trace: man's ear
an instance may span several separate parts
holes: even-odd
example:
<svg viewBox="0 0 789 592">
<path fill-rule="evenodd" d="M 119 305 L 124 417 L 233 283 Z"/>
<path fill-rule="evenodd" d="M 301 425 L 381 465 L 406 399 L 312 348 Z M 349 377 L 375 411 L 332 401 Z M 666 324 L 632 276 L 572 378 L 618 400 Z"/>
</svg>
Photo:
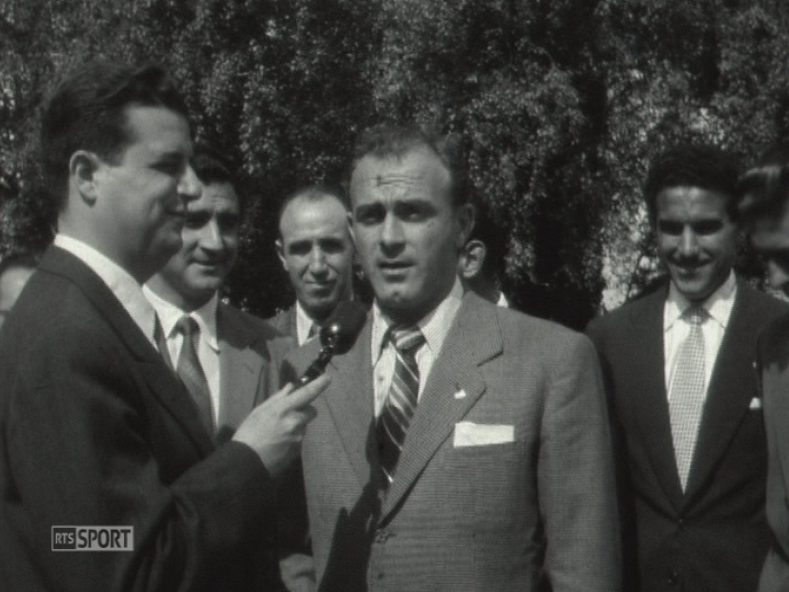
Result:
<svg viewBox="0 0 789 592">
<path fill-rule="evenodd" d="M 478 275 L 482 269 L 487 252 L 485 244 L 480 239 L 471 239 L 464 247 L 460 258 L 461 264 L 459 271 L 462 278 L 467 280 L 472 279 Z"/>
<path fill-rule="evenodd" d="M 97 185 L 97 177 L 96 173 L 100 165 L 100 161 L 96 154 L 88 151 L 79 150 L 72 155 L 69 161 L 69 173 L 71 181 L 78 191 L 82 199 L 90 205 L 94 204 L 98 196 Z"/>
<path fill-rule="evenodd" d="M 456 219 L 459 225 L 459 230 L 456 239 L 456 245 L 458 249 L 464 248 L 473 230 L 475 221 L 475 207 L 471 204 L 467 203 L 459 206 L 456 211 Z"/>
<path fill-rule="evenodd" d="M 278 257 L 282 264 L 285 271 L 288 271 L 288 265 L 285 256 L 283 243 L 281 238 L 278 238 L 275 242 L 275 246 Z"/>
</svg>

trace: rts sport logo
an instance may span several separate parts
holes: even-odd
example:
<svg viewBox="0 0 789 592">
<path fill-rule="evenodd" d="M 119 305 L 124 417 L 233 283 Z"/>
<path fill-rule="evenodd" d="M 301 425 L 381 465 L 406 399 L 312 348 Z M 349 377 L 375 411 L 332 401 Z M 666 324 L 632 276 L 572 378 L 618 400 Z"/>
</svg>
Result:
<svg viewBox="0 0 789 592">
<path fill-rule="evenodd" d="M 132 526 L 52 526 L 52 551 L 132 551 L 134 539 Z"/>
</svg>

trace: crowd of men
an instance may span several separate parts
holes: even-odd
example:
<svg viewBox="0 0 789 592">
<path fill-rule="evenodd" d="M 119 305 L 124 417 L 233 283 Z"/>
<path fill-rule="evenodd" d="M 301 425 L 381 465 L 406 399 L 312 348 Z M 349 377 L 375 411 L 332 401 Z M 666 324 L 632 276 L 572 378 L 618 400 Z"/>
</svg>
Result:
<svg viewBox="0 0 789 592">
<path fill-rule="evenodd" d="M 754 289 L 734 272 L 743 228 L 768 262 L 771 283 L 789 294 L 789 144 L 768 151 L 747 174 L 729 152 L 707 145 L 676 146 L 654 160 L 645 183 L 645 200 L 667 278 L 624 306 L 591 322 L 584 335 L 508 308 L 499 285 L 500 252 L 495 223 L 472 194 L 459 140 L 414 126 L 377 125 L 360 134 L 349 160 L 348 187 L 307 186 L 282 200 L 274 245 L 296 295 L 294 306 L 266 322 L 221 301 L 221 287 L 237 259 L 244 200 L 226 159 L 206 147 L 194 148 L 186 105 L 166 71 L 98 60 L 82 65 L 62 80 L 44 110 L 41 135 L 42 167 L 58 215 L 55 242 L 39 261 L 8 257 L 0 267 L 0 484 L 0 581 L 4 590 L 487 591 L 789 591 L 789 396 L 789 305 Z M 317 379 L 302 378 L 327 346 L 321 336 L 341 302 L 354 301 L 357 267 L 373 292 L 362 323 Z M 98 536 L 93 547 L 57 534 L 87 528 L 110 533 L 131 528 L 128 544 Z"/>
</svg>

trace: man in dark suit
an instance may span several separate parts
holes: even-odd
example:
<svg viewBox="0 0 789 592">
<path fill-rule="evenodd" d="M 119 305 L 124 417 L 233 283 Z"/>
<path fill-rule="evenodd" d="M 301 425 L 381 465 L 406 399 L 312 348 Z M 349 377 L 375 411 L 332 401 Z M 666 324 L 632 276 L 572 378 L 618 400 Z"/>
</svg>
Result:
<svg viewBox="0 0 789 592">
<path fill-rule="evenodd" d="M 373 308 L 349 352 L 335 356 L 328 370 L 333 383 L 316 404 L 317 416 L 305 435 L 302 455 L 317 580 L 321 590 L 441 590 L 609 591 L 618 590 L 619 556 L 611 443 L 599 370 L 592 344 L 581 334 L 491 304 L 473 293 L 464 294 L 457 275 L 458 254 L 473 227 L 473 210 L 466 197 L 463 164 L 457 142 L 413 128 L 377 127 L 359 139 L 350 182 L 354 233 L 361 264 L 376 293 Z M 283 372 L 300 373 L 316 355 L 318 345 L 312 342 L 290 353 Z"/>
<path fill-rule="evenodd" d="M 785 315 L 768 326 L 759 337 L 758 354 L 768 446 L 768 470 L 766 512 L 774 538 L 761 574 L 758 592 L 780 592 L 789 589 L 789 515 L 786 502 L 789 489 L 789 434 L 786 429 L 789 423 L 789 317 Z M 789 144 L 772 147 L 760 159 L 756 167 L 743 176 L 740 185 L 740 200 L 739 209 L 750 232 L 752 246 L 768 260 L 770 282 L 773 287 L 789 295 Z"/>
<path fill-rule="evenodd" d="M 279 237 L 276 242 L 276 250 L 296 294 L 296 303 L 270 320 L 273 326 L 282 333 L 293 337 L 300 346 L 312 337 L 331 314 L 339 302 L 353 299 L 353 265 L 355 253 L 349 230 L 349 205 L 343 193 L 325 186 L 310 186 L 294 192 L 285 199 L 279 211 Z"/>
<path fill-rule="evenodd" d="M 764 516 L 766 449 L 763 417 L 754 368 L 756 336 L 761 328 L 787 309 L 781 302 L 756 291 L 732 272 L 738 241 L 735 192 L 738 172 L 736 159 L 714 146 L 681 146 L 663 153 L 651 166 L 645 189 L 647 208 L 657 239 L 658 253 L 671 278 L 644 296 L 591 323 L 587 331 L 597 346 L 615 420 L 615 441 L 620 452 L 620 487 L 624 541 L 625 589 L 651 591 L 671 588 L 716 592 L 754 590 L 770 539 Z"/>
<path fill-rule="evenodd" d="M 83 64 L 57 88 L 45 111 L 41 135 L 45 174 L 57 206 L 58 233 L 0 335 L 0 439 L 0 581 L 9 590 L 240 590 L 255 585 L 259 571 L 257 549 L 273 538 L 276 517 L 272 479 L 285 471 L 297 454 L 302 431 L 314 412 L 307 406 L 325 384 L 325 379 L 296 392 L 289 386 L 254 410 L 239 427 L 231 441 L 217 447 L 201 419 L 200 406 L 166 366 L 154 343 L 155 314 L 140 288 L 180 248 L 187 203 L 198 198 L 201 188 L 189 163 L 192 147 L 185 106 L 166 73 L 156 67 L 135 68 L 104 61 Z M 108 527 L 103 539 L 117 545 L 119 528 L 130 532 L 128 550 L 103 553 L 83 549 L 81 531 L 72 531 L 73 552 L 57 552 L 69 539 L 57 527 Z"/>
</svg>

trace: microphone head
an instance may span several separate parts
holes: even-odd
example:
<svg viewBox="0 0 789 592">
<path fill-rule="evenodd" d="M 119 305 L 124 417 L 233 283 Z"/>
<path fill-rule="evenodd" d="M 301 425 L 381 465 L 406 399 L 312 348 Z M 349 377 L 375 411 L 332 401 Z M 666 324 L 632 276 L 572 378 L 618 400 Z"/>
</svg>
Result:
<svg viewBox="0 0 789 592">
<path fill-rule="evenodd" d="M 366 319 L 367 309 L 361 304 L 355 301 L 340 301 L 320 331 L 319 336 L 321 345 L 325 346 L 334 341 L 334 353 L 345 353 L 349 350 Z"/>
</svg>

